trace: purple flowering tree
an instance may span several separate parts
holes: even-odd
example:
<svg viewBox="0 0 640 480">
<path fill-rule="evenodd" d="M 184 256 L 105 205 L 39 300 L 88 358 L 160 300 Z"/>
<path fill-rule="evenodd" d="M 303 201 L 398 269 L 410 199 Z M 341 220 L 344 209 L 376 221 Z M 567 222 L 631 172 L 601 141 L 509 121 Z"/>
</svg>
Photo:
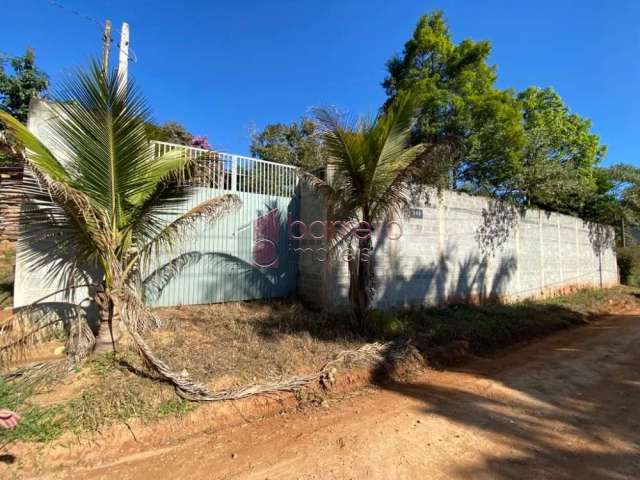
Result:
<svg viewBox="0 0 640 480">
<path fill-rule="evenodd" d="M 194 147 L 203 149 L 210 150 L 212 149 L 210 144 L 209 144 L 207 136 L 201 135 L 194 135 L 191 141 L 191 146 Z"/>
</svg>

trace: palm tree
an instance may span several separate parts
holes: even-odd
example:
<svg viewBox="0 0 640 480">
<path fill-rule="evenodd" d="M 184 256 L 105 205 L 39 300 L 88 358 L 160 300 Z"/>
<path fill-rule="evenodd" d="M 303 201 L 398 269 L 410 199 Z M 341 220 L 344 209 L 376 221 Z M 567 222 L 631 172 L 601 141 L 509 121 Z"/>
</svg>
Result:
<svg viewBox="0 0 640 480">
<path fill-rule="evenodd" d="M 69 80 L 55 99 L 56 117 L 50 128 L 55 144 L 51 150 L 22 124 L 10 115 L 0 112 L 0 120 L 24 147 L 27 172 L 20 193 L 24 230 L 21 241 L 28 246 L 27 260 L 33 269 L 45 268 L 53 281 L 64 281 L 63 291 L 69 292 L 81 285 L 91 287 L 100 313 L 100 322 L 95 337 L 86 323 L 70 331 L 69 348 L 78 360 L 86 357 L 94 347 L 98 353 L 116 347 L 121 332 L 129 333 L 145 356 L 151 354 L 139 334 L 158 322 L 141 300 L 141 265 L 161 252 L 174 247 L 189 230 L 200 221 L 213 220 L 241 204 L 237 195 L 225 195 L 204 202 L 167 224 L 162 216 L 185 204 L 191 194 L 189 178 L 199 166 L 179 149 L 156 159 L 145 133 L 145 124 L 149 118 L 149 111 L 143 98 L 129 80 L 125 87 L 115 73 L 104 73 L 96 62 L 86 71 Z M 25 326 L 23 319 L 21 324 L 4 325 L 0 354 L 25 348 L 44 336 L 47 330 L 44 325 L 32 324 Z"/>
<path fill-rule="evenodd" d="M 397 217 L 408 206 L 414 189 L 411 180 L 431 170 L 437 175 L 438 154 L 447 155 L 442 147 L 449 147 L 455 144 L 448 139 L 437 145 L 412 144 L 411 136 L 416 110 L 415 98 L 411 92 L 400 96 L 374 119 L 360 119 L 352 123 L 345 121 L 334 112 L 324 109 L 316 110 L 316 118 L 321 128 L 326 160 L 334 171 L 334 178 L 327 182 L 309 174 L 302 174 L 307 183 L 327 196 L 331 220 L 343 222 L 343 226 L 333 233 L 332 248 L 334 252 L 339 248 L 347 248 L 350 281 L 349 296 L 356 317 L 364 324 L 375 290 L 375 282 L 372 249 L 372 235 L 381 233 L 375 226 Z"/>
</svg>

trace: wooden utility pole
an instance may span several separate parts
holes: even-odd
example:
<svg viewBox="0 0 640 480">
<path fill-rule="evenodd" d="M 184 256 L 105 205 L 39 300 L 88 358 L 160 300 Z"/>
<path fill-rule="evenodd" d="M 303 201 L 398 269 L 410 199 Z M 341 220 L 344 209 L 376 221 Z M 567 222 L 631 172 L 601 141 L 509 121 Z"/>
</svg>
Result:
<svg viewBox="0 0 640 480">
<path fill-rule="evenodd" d="M 111 24 L 110 20 L 105 20 L 105 27 L 103 37 L 102 65 L 103 74 L 107 75 L 108 71 L 109 54 L 111 42 Z"/>
<path fill-rule="evenodd" d="M 119 56 L 118 75 L 121 83 L 125 87 L 127 83 L 128 69 L 128 62 L 129 40 L 129 26 L 127 22 L 123 22 L 121 32 L 121 36 L 119 48 L 120 50 Z"/>
</svg>

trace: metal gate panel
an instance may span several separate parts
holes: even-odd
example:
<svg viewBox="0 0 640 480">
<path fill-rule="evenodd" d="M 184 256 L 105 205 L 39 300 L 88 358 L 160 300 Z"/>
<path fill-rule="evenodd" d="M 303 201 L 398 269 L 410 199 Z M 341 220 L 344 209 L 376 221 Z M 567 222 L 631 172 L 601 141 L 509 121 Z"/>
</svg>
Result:
<svg viewBox="0 0 640 480">
<path fill-rule="evenodd" d="M 165 215 L 167 223 L 204 201 L 228 193 L 235 193 L 242 201 L 241 207 L 213 222 L 196 229 L 186 238 L 182 239 L 177 250 L 160 256 L 150 265 L 145 265 L 145 302 L 152 306 L 164 306 L 213 303 L 290 296 L 296 291 L 297 261 L 288 237 L 287 226 L 289 218 L 297 218 L 298 199 L 296 195 L 297 175 L 293 167 L 227 154 L 219 154 L 188 148 L 189 153 L 203 156 L 210 165 L 208 172 L 200 179 L 192 197 L 182 210 Z M 157 142 L 155 146 L 158 155 L 171 148 L 186 148 Z"/>
</svg>

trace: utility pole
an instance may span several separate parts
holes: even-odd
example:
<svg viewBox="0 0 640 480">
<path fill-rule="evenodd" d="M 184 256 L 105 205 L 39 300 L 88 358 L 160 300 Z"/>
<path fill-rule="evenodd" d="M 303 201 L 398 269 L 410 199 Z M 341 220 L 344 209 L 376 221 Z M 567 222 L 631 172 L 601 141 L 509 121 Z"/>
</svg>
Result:
<svg viewBox="0 0 640 480">
<path fill-rule="evenodd" d="M 122 86 L 126 86 L 128 73 L 127 71 L 128 67 L 129 34 L 129 26 L 127 22 L 123 22 L 121 32 L 121 36 L 119 48 L 120 49 L 119 58 L 118 72 L 119 80 L 122 84 Z"/>
<path fill-rule="evenodd" d="M 102 69 L 105 76 L 108 74 L 108 66 L 109 54 L 111 42 L 111 24 L 110 20 L 105 20 L 105 27 L 103 37 L 102 65 Z"/>
</svg>

